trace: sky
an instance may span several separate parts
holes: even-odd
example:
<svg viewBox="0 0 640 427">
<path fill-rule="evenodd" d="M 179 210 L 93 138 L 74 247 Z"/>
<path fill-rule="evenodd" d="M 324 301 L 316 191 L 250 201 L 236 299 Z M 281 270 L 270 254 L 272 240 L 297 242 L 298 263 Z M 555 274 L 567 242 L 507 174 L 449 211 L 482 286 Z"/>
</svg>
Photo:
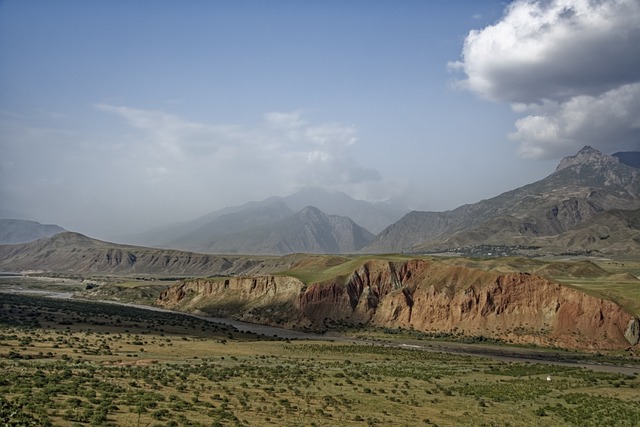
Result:
<svg viewBox="0 0 640 427">
<path fill-rule="evenodd" d="M 207 1 L 131 0 L 0 0 L 0 208 L 96 237 L 107 238 L 192 219 L 221 208 L 288 194 L 309 186 L 344 192 L 360 200 L 388 200 L 411 209 L 441 211 L 486 199 L 552 174 L 560 159 L 589 144 L 605 153 L 640 150 L 640 3 L 636 0 L 520 0 L 509 2 L 485 0 L 426 1 L 336 0 Z"/>
</svg>

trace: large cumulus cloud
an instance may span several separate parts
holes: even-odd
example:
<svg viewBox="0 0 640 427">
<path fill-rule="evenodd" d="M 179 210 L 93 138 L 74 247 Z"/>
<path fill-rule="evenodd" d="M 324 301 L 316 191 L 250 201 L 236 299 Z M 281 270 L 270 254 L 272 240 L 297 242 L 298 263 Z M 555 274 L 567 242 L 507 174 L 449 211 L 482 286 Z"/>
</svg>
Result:
<svg viewBox="0 0 640 427">
<path fill-rule="evenodd" d="M 472 30 L 465 39 L 461 60 L 449 65 L 467 75 L 457 84 L 490 100 L 510 103 L 515 111 L 524 115 L 516 122 L 515 131 L 509 136 L 520 143 L 521 156 L 534 158 L 550 158 L 568 154 L 587 144 L 609 151 L 636 149 L 640 148 L 640 26 L 640 2 L 636 0 L 517 0 L 509 5 L 500 21 L 481 30 Z"/>
</svg>

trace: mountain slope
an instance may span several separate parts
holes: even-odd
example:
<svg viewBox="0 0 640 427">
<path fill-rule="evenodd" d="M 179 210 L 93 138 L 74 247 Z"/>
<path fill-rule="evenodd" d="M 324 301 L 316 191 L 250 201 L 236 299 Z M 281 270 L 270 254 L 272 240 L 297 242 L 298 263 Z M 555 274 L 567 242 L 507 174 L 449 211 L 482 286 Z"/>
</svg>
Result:
<svg viewBox="0 0 640 427">
<path fill-rule="evenodd" d="M 640 152 L 618 152 L 611 155 L 618 159 L 620 163 L 636 168 L 640 168 Z"/>
<path fill-rule="evenodd" d="M 239 211 L 220 215 L 191 232 L 184 235 L 167 243 L 167 246 L 174 248 L 199 252 L 200 251 L 207 251 L 211 247 L 212 243 L 224 236 L 243 232 L 253 228 L 275 223 L 291 216 L 294 213 L 283 201 L 277 200 L 266 206 L 251 206 Z"/>
<path fill-rule="evenodd" d="M 342 192 L 332 192 L 318 188 L 304 188 L 295 193 L 285 197 L 270 197 L 262 201 L 250 202 L 240 206 L 228 207 L 208 214 L 191 221 L 166 226 L 133 235 L 115 237 L 116 241 L 149 246 L 201 251 L 216 238 L 226 234 L 236 233 L 258 226 L 273 223 L 303 209 L 307 206 L 314 206 L 327 214 L 348 217 L 360 226 L 376 234 L 402 217 L 408 211 L 393 203 L 378 202 L 374 203 L 355 199 Z"/>
<path fill-rule="evenodd" d="M 43 271 L 68 274 L 146 275 L 175 276 L 202 276 L 246 274 L 272 272 L 286 270 L 296 261 L 296 257 L 282 257 L 216 256 L 183 251 L 160 249 L 118 244 L 92 239 L 79 233 L 65 232 L 51 237 L 28 243 L 11 245 L 0 245 L 0 271 Z"/>
<path fill-rule="evenodd" d="M 204 248 L 206 252 L 216 253 L 274 254 L 279 255 L 299 252 L 308 253 L 344 253 L 355 252 L 372 241 L 373 235 L 363 228 L 356 224 L 349 218 L 326 214 L 317 208 L 308 206 L 296 214 L 275 223 L 252 228 L 241 232 L 222 236 L 212 242 Z"/>
<path fill-rule="evenodd" d="M 386 227 L 401 218 L 407 211 L 392 204 L 374 203 L 355 199 L 342 192 L 332 192 L 319 188 L 304 188 L 297 192 L 282 199 L 293 211 L 297 212 L 307 206 L 313 206 L 330 215 L 337 215 L 351 218 L 357 224 L 375 234 L 380 232 Z"/>
<path fill-rule="evenodd" d="M 43 224 L 33 221 L 17 219 L 0 219 L 0 244 L 13 244 L 31 242 L 43 238 L 52 236 L 65 231 L 62 227 L 50 224 Z"/>
<path fill-rule="evenodd" d="M 396 256 L 370 258 L 354 257 L 291 255 L 282 257 L 260 256 L 218 256 L 115 244 L 92 239 L 76 233 L 66 232 L 30 243 L 0 246 L 0 271 L 42 270 L 62 274 L 126 276 L 201 277 L 177 282 L 157 300 L 157 304 L 173 309 L 192 310 L 282 326 L 326 329 L 334 325 L 370 325 L 396 329 L 403 328 L 430 333 L 447 333 L 489 337 L 523 343 L 593 349 L 622 349 L 637 344 L 640 339 L 638 312 L 620 305 L 619 294 L 599 296 L 600 292 L 583 292 L 573 286 L 565 286 L 523 271 L 562 270 L 564 276 L 606 279 L 608 273 L 590 262 L 572 263 L 550 263 L 512 259 L 505 265 L 499 260 L 489 260 L 495 265 L 486 269 L 454 264 L 465 261 L 455 257 L 450 262 Z M 300 216 L 322 217 L 322 213 L 312 207 L 301 212 Z M 637 279 L 631 276 L 623 281 L 635 286 Z M 488 260 L 466 260 L 472 264 Z M 626 214 L 611 213 L 624 219 Z"/>
<path fill-rule="evenodd" d="M 605 155 L 589 147 L 585 147 L 576 155 L 562 160 L 554 173 L 539 181 L 474 204 L 465 205 L 448 212 L 412 212 L 379 234 L 376 239 L 364 252 L 394 252 L 419 248 L 447 248 L 491 243 L 509 245 L 521 244 L 526 239 L 562 234 L 610 210 L 632 210 L 640 208 L 640 170 L 620 163 L 617 158 Z"/>
<path fill-rule="evenodd" d="M 190 221 L 181 222 L 158 227 L 142 232 L 125 236 L 117 236 L 114 240 L 121 242 L 138 245 L 167 248 L 172 246 L 170 242 L 179 241 L 199 228 L 205 227 L 210 223 L 223 216 L 236 214 L 269 206 L 280 199 L 277 197 L 272 197 L 259 202 L 251 202 L 238 206 L 227 207 L 210 213 Z"/>
</svg>

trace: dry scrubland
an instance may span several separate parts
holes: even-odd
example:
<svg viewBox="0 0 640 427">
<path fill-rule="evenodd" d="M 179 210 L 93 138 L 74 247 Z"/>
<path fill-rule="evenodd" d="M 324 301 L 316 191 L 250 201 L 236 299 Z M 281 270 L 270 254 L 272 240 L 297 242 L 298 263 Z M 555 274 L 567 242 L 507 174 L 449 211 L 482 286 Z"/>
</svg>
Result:
<svg viewBox="0 0 640 427">
<path fill-rule="evenodd" d="M 190 317 L 98 303 L 3 294 L 0 301 L 0 421 L 5 425 L 230 426 L 334 426 L 525 425 L 636 426 L 640 424 L 640 377 L 597 372 L 575 367 L 500 362 L 477 357 L 426 352 L 369 345 L 272 340 L 238 332 Z"/>
</svg>

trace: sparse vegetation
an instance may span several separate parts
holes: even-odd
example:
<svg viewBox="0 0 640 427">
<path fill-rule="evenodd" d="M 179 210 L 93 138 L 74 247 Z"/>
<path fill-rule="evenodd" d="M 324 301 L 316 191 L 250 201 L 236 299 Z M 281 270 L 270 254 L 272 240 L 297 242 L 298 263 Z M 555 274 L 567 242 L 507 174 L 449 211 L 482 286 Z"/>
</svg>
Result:
<svg viewBox="0 0 640 427">
<path fill-rule="evenodd" d="M 0 417 L 6 425 L 249 426 L 272 425 L 302 426 L 463 425 L 636 425 L 640 416 L 640 379 L 635 376 L 590 371 L 582 368 L 518 363 L 505 363 L 483 358 L 372 345 L 282 341 L 265 339 L 186 316 L 135 309 L 115 305 L 3 294 L 0 310 Z"/>
</svg>

